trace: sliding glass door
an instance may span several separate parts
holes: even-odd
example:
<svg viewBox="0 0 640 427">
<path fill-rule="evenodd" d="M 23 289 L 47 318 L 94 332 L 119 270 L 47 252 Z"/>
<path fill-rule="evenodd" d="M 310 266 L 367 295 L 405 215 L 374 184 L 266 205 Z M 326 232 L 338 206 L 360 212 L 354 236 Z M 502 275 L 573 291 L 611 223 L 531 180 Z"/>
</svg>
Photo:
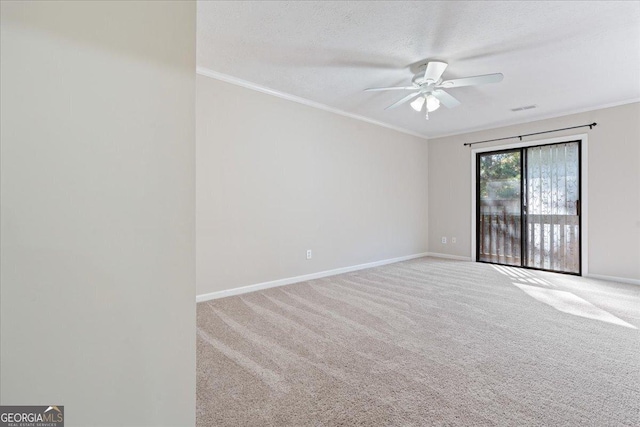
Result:
<svg viewBox="0 0 640 427">
<path fill-rule="evenodd" d="M 580 143 L 577 141 L 477 154 L 476 181 L 476 223 L 477 261 L 539 269 L 580 275 Z"/>
</svg>

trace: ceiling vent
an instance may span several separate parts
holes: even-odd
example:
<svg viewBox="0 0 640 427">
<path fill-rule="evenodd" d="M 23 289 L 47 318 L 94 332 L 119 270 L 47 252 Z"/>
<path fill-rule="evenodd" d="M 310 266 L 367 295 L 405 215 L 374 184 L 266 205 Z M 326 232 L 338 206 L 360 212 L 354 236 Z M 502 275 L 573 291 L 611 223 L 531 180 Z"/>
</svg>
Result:
<svg viewBox="0 0 640 427">
<path fill-rule="evenodd" d="M 527 110 L 533 109 L 537 107 L 537 105 L 527 105 L 529 106 L 524 106 L 516 108 L 511 109 L 511 111 L 515 112 Z"/>
</svg>

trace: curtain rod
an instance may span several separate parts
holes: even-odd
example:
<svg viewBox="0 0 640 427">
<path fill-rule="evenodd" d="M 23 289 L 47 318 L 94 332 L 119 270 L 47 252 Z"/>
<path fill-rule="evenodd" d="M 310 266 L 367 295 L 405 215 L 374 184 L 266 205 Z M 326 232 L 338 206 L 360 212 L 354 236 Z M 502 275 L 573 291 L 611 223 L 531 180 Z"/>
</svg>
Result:
<svg viewBox="0 0 640 427">
<path fill-rule="evenodd" d="M 543 134 L 561 131 L 580 128 L 587 127 L 592 128 L 598 124 L 594 122 L 594 123 L 577 126 L 572 127 L 562 128 L 534 133 L 513 136 L 488 140 L 480 141 L 469 143 L 464 143 L 463 146 L 471 146 L 475 144 L 485 143 L 490 142 L 505 140 L 509 139 L 518 138 L 521 140 L 524 137 Z"/>
</svg>

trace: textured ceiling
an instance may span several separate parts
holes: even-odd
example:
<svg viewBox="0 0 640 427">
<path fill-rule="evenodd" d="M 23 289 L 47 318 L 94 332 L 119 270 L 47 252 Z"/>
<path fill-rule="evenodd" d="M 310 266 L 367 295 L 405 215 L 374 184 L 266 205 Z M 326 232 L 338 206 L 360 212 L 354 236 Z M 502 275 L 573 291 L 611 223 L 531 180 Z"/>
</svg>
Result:
<svg viewBox="0 0 640 427">
<path fill-rule="evenodd" d="M 640 100 L 640 1 L 616 2 L 400 2 L 241 2 L 205 1 L 198 4 L 197 66 L 207 69 L 429 137 L 447 135 L 523 122 L 633 101 Z M 401 92 L 362 92 L 366 87 L 408 85 L 412 76 L 409 65 L 424 59 L 437 59 L 450 63 L 443 77 L 449 79 L 500 72 L 504 74 L 503 82 L 483 86 L 448 89 L 463 104 L 455 109 L 442 108 L 430 114 L 430 121 L 406 105 L 387 111 L 383 109 L 403 96 Z M 538 108 L 516 112 L 511 109 L 532 104 Z"/>
</svg>

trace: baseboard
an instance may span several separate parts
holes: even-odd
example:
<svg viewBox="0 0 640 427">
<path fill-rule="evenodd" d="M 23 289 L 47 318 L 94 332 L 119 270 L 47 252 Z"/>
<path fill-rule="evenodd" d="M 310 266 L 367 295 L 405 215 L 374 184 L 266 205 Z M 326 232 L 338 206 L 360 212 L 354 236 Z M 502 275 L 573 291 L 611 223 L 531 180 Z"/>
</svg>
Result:
<svg viewBox="0 0 640 427">
<path fill-rule="evenodd" d="M 429 252 L 426 255 L 432 257 L 448 259 L 464 261 L 471 261 L 470 257 L 461 256 L 446 254 Z"/>
<path fill-rule="evenodd" d="M 640 280 L 636 279 L 618 277 L 612 276 L 593 274 L 589 274 L 584 277 L 590 278 L 610 281 L 636 285 L 640 285 Z"/>
<path fill-rule="evenodd" d="M 427 252 L 405 256 L 346 267 L 319 272 L 261 283 L 225 290 L 203 294 L 196 296 L 196 302 L 200 302 L 227 297 L 290 284 L 311 280 L 332 276 L 349 272 L 390 264 L 413 259 L 429 256 Z"/>
<path fill-rule="evenodd" d="M 597 279 L 636 285 L 640 285 L 640 280 L 636 279 L 594 274 L 588 274 L 583 277 Z M 447 254 L 428 252 L 426 256 L 432 257 L 448 259 L 464 261 L 471 261 L 470 257 L 459 256 Z"/>
</svg>

